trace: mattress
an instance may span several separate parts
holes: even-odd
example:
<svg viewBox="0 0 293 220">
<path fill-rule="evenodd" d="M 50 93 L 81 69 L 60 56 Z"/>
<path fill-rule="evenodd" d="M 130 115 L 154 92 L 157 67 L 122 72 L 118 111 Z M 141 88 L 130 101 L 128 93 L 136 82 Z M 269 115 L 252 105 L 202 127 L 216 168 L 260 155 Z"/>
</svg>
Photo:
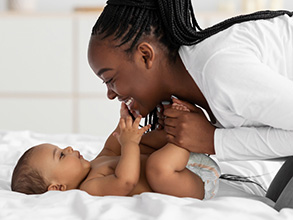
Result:
<svg viewBox="0 0 293 220">
<path fill-rule="evenodd" d="M 185 220 L 194 219 L 223 219 L 227 220 L 231 219 L 251 219 L 276 220 L 293 219 L 293 209 L 285 208 L 278 212 L 265 202 L 267 202 L 264 197 L 265 191 L 256 184 L 221 180 L 219 192 L 217 196 L 210 200 L 199 200 L 191 198 L 181 198 L 165 195 L 158 193 L 144 193 L 130 197 L 114 196 L 108 196 L 102 197 L 96 196 L 92 196 L 83 191 L 77 190 L 72 190 L 63 192 L 55 191 L 51 191 L 41 195 L 28 195 L 12 192 L 10 188 L 11 176 L 14 167 L 18 159 L 26 149 L 34 145 L 42 143 L 51 143 L 63 147 L 71 146 L 75 149 L 79 150 L 86 159 L 91 160 L 100 152 L 107 137 L 97 137 L 89 135 L 75 134 L 45 134 L 28 131 L 0 131 L 0 219 L 31 219 L 68 219 L 72 220 L 79 219 L 90 219 L 109 220 L 128 219 L 126 220 L 179 219 Z M 259 183 L 266 189 L 269 185 L 277 171 L 283 163 L 282 161 L 264 161 L 220 162 L 215 159 L 218 163 L 223 173 L 246 176 L 251 178 Z"/>
</svg>

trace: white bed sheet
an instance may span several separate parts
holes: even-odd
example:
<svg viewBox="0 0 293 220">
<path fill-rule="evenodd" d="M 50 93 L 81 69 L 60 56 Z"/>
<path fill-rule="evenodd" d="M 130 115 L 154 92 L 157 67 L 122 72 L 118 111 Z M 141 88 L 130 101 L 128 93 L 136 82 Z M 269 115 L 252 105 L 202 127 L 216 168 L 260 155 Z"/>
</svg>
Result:
<svg viewBox="0 0 293 220">
<path fill-rule="evenodd" d="M 70 145 L 81 151 L 84 157 L 89 160 L 93 159 L 99 152 L 103 146 L 106 137 L 97 137 L 85 135 L 64 134 L 54 135 L 43 134 L 27 131 L 2 131 L 0 134 L 0 219 L 43 219 L 71 219 L 69 220 L 82 219 L 116 220 L 123 219 L 132 220 L 173 219 L 180 219 L 184 220 L 195 219 L 223 219 L 227 220 L 231 219 L 247 219 L 280 220 L 293 219 L 293 209 L 282 209 L 279 213 L 263 202 L 253 199 L 254 195 L 263 195 L 264 193 L 261 189 L 253 184 L 237 184 L 225 181 L 222 181 L 218 197 L 211 200 L 204 201 L 188 198 L 180 198 L 154 193 L 145 193 L 131 197 L 121 197 L 115 196 L 99 197 L 91 196 L 86 193 L 79 190 L 74 190 L 63 192 L 48 192 L 42 195 L 28 195 L 12 192 L 10 189 L 10 180 L 13 169 L 20 155 L 28 148 L 34 145 L 46 142 L 52 143 L 64 147 Z M 223 173 L 230 173 L 251 176 L 259 174 L 257 180 L 266 188 L 282 163 L 270 161 L 251 161 L 249 162 L 232 162 L 234 163 L 222 162 L 219 163 Z"/>
</svg>

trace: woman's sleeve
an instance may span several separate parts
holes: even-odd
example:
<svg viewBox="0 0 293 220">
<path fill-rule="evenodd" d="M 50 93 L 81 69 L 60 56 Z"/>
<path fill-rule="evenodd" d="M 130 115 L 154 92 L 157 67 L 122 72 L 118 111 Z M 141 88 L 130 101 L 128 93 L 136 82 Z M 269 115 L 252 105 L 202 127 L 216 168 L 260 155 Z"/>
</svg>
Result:
<svg viewBox="0 0 293 220">
<path fill-rule="evenodd" d="M 248 55 L 241 53 L 234 54 L 231 51 L 218 59 L 212 59 L 210 64 L 214 63 L 216 65 L 208 65 L 212 68 L 206 68 L 210 81 L 208 84 L 210 94 L 212 96 L 213 103 L 220 111 L 227 112 L 226 119 L 230 112 L 231 117 L 236 116 L 239 120 L 235 124 L 222 129 L 216 129 L 214 142 L 216 155 L 221 160 L 235 160 L 266 159 L 293 155 L 293 80 L 286 72 L 279 73 L 276 71 L 283 71 L 287 69 L 277 70 L 273 65 L 266 65 L 255 56 Z M 239 123 L 241 118 L 243 123 Z M 212 79 L 211 74 L 215 77 Z M 292 77 L 293 73 L 289 73 Z M 233 118 L 231 120 L 233 124 Z"/>
<path fill-rule="evenodd" d="M 287 130 L 278 129 L 271 127 L 238 127 L 240 128 L 220 129 L 216 129 L 215 136 L 215 149 L 216 155 L 219 160 L 243 160 L 266 159 L 284 157 L 291 155 L 293 155 L 293 131 Z"/>
</svg>

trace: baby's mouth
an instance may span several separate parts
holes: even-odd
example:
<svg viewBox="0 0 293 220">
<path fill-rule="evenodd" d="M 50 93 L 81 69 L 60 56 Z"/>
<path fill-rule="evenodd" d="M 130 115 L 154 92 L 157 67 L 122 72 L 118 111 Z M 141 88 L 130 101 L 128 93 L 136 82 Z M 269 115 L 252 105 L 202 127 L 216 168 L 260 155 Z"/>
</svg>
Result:
<svg viewBox="0 0 293 220">
<path fill-rule="evenodd" d="M 78 153 L 78 158 L 80 159 L 84 157 L 81 155 L 79 151 L 77 151 Z"/>
</svg>

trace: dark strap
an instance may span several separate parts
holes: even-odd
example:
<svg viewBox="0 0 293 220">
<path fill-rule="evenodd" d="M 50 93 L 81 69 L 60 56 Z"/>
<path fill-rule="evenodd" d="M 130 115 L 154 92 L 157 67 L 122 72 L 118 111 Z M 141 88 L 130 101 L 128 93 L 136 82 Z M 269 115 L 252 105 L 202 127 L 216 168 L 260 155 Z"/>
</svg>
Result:
<svg viewBox="0 0 293 220">
<path fill-rule="evenodd" d="M 293 157 L 289 157 L 282 166 L 271 183 L 266 195 L 268 198 L 275 202 L 277 202 L 277 201 L 284 189 L 287 185 L 290 180 L 292 179 L 293 175 Z M 291 195 L 293 195 L 293 181 L 291 181 L 292 183 L 291 189 L 292 191 Z"/>
</svg>

